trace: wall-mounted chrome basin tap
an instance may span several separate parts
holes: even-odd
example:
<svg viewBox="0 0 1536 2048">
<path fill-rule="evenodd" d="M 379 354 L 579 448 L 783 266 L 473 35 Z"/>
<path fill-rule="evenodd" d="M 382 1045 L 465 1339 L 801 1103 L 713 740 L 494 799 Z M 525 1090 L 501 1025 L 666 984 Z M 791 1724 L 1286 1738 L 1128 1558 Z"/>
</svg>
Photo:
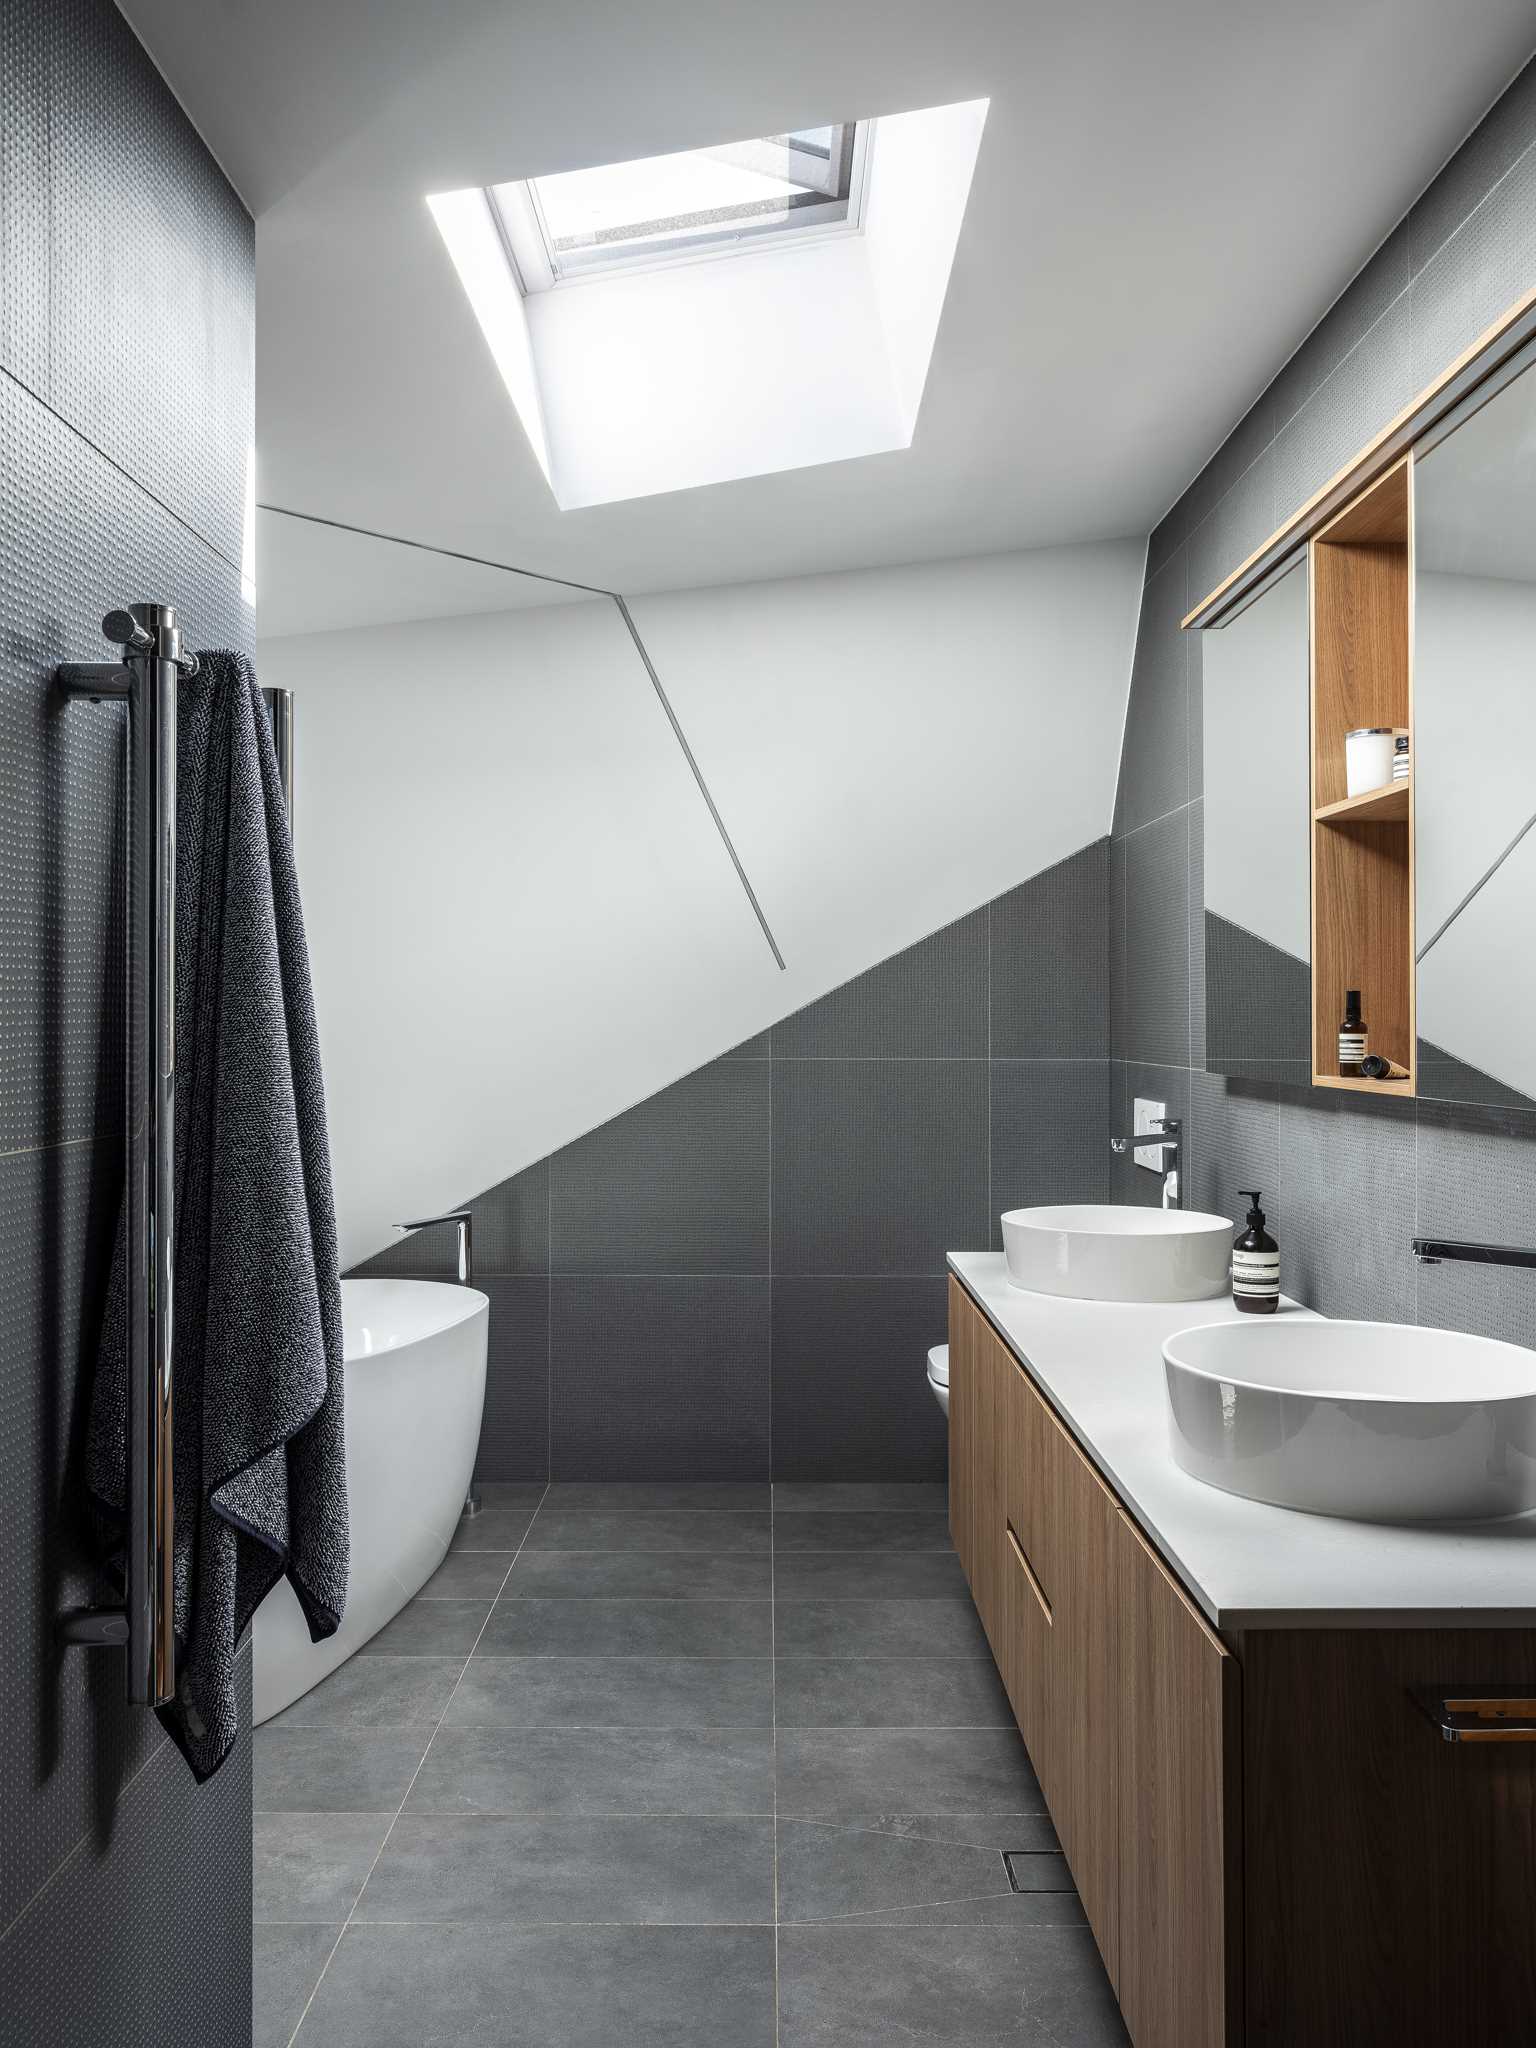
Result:
<svg viewBox="0 0 1536 2048">
<path fill-rule="evenodd" d="M 1118 1155 L 1142 1149 L 1160 1148 L 1162 1155 L 1161 1169 L 1163 1173 L 1162 1204 L 1163 1209 L 1179 1209 L 1182 1205 L 1180 1166 L 1182 1124 L 1180 1119 L 1165 1116 L 1154 1119 L 1148 1130 L 1135 1132 L 1127 1137 L 1111 1137 L 1111 1150 Z"/>
<path fill-rule="evenodd" d="M 412 1231 L 444 1223 L 454 1223 L 457 1227 L 457 1284 L 468 1286 L 473 1284 L 472 1227 L 472 1211 L 460 1210 L 397 1224 L 395 1228 L 402 1231 Z"/>
</svg>

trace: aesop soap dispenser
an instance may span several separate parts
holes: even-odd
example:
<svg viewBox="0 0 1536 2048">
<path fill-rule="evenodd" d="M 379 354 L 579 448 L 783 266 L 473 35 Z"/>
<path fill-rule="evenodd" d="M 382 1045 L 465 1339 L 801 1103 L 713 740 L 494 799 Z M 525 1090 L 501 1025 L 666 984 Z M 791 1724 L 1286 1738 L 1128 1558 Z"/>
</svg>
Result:
<svg viewBox="0 0 1536 2048">
<path fill-rule="evenodd" d="M 1232 1292 L 1234 1304 L 1239 1311 L 1252 1314 L 1273 1314 L 1277 1308 L 1279 1293 L 1279 1253 L 1277 1241 L 1266 1230 L 1260 1190 L 1243 1190 L 1250 1203 L 1245 1228 L 1235 1239 L 1232 1262 Z"/>
<path fill-rule="evenodd" d="M 1338 1069 L 1341 1076 L 1359 1076 L 1368 1048 L 1367 1028 L 1362 1015 L 1360 990 L 1351 989 L 1346 992 L 1345 1017 L 1339 1031 Z"/>
</svg>

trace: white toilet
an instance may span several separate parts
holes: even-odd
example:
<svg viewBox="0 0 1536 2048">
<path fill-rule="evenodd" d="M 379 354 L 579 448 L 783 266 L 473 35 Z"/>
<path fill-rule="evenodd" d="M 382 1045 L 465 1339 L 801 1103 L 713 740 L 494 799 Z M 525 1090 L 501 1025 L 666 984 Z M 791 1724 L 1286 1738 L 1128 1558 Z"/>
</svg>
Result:
<svg viewBox="0 0 1536 2048">
<path fill-rule="evenodd" d="M 949 1410 L 949 1348 L 947 1344 L 933 1347 L 928 1353 L 927 1376 L 929 1387 L 939 1405 L 947 1417 Z"/>
</svg>

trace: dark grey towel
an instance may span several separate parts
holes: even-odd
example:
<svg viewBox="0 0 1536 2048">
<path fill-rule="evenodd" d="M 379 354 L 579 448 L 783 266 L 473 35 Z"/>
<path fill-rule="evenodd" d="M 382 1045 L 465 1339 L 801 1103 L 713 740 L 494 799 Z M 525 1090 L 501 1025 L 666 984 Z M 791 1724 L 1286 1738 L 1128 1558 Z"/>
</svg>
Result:
<svg viewBox="0 0 1536 2048">
<path fill-rule="evenodd" d="M 173 1364 L 177 1696 L 160 1714 L 200 1780 L 218 1768 L 238 1736 L 233 1658 L 258 1603 L 286 1571 L 317 1641 L 336 1631 L 344 1606 L 349 1558 L 344 1460 L 341 1297 L 322 1081 L 303 926 L 288 826 L 268 721 L 253 670 L 242 655 L 212 651 L 178 688 L 176 1217 Z M 87 1477 L 109 1540 L 121 1554 L 126 1442 L 125 1281 L 121 1242 L 112 1277 L 91 1404 Z"/>
</svg>

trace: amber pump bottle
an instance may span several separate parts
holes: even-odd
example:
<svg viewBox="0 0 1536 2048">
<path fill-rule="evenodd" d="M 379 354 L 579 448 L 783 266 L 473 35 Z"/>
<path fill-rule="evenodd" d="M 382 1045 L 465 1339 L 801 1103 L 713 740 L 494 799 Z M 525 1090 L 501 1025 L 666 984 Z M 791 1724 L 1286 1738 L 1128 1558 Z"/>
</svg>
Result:
<svg viewBox="0 0 1536 2048">
<path fill-rule="evenodd" d="M 1361 995 L 1359 990 L 1351 989 L 1346 992 L 1345 1018 L 1339 1029 L 1339 1074 L 1345 1077 L 1358 1077 L 1368 1049 L 1368 1033 L 1361 1009 Z"/>
<path fill-rule="evenodd" d="M 1245 1230 L 1238 1235 L 1234 1244 L 1232 1264 L 1232 1290 L 1234 1305 L 1241 1312 L 1251 1314 L 1272 1314 L 1277 1310 L 1279 1294 L 1279 1251 L 1277 1241 L 1266 1230 L 1260 1190 L 1243 1190 L 1249 1201 Z"/>
</svg>

